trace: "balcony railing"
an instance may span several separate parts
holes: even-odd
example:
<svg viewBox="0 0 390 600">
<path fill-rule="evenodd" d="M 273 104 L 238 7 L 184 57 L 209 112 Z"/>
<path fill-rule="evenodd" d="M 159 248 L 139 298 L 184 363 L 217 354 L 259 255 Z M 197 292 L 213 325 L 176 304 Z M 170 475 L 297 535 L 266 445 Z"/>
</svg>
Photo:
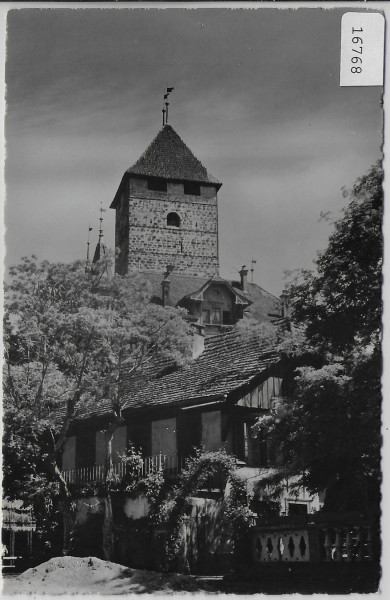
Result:
<svg viewBox="0 0 390 600">
<path fill-rule="evenodd" d="M 255 563 L 302 562 L 349 562 L 354 561 L 361 562 L 372 561 L 376 555 L 377 537 L 375 530 L 370 523 L 359 520 L 355 522 L 335 523 L 310 523 L 303 525 L 283 523 L 282 517 L 279 525 L 253 527 L 250 534 L 252 541 L 252 555 Z"/>
<path fill-rule="evenodd" d="M 175 478 L 180 474 L 185 465 L 185 458 L 160 454 L 142 458 L 139 463 L 139 467 L 135 469 L 136 474 L 140 477 L 153 473 L 163 473 L 166 478 Z M 63 470 L 62 475 L 68 485 L 76 485 L 74 486 L 101 484 L 105 482 L 106 471 L 104 465 L 94 465 L 86 467 L 70 470 Z M 129 472 L 126 462 L 118 462 L 113 464 L 113 474 L 119 479 L 124 478 Z M 134 473 L 134 466 L 132 470 Z"/>
</svg>

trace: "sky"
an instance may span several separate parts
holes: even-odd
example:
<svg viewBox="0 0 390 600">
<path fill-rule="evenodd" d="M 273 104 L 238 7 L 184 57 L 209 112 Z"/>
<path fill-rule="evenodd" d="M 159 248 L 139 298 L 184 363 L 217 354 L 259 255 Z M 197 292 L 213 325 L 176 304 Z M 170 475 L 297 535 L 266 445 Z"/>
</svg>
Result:
<svg viewBox="0 0 390 600">
<path fill-rule="evenodd" d="M 319 219 L 322 212 L 331 211 L 336 219 L 345 203 L 341 189 L 352 185 L 381 156 L 382 130 L 381 87 L 339 87 L 340 20 L 346 9 L 282 9 L 260 7 L 256 9 L 200 8 L 191 10 L 176 7 L 168 9 L 21 9 L 8 12 L 6 68 L 6 205 L 6 265 L 17 263 L 22 256 L 34 254 L 43 259 L 66 262 L 85 257 L 88 227 L 92 226 L 91 245 L 97 242 L 100 205 L 104 206 L 104 235 L 107 246 L 114 247 L 114 211 L 108 209 L 125 170 L 137 160 L 161 128 L 163 90 L 171 85 L 169 122 L 201 162 L 223 185 L 219 193 L 219 234 L 220 274 L 227 279 L 237 278 L 240 267 L 256 260 L 254 281 L 273 294 L 280 294 L 285 284 L 284 271 L 312 267 L 317 252 L 325 248 L 333 224 Z"/>
</svg>

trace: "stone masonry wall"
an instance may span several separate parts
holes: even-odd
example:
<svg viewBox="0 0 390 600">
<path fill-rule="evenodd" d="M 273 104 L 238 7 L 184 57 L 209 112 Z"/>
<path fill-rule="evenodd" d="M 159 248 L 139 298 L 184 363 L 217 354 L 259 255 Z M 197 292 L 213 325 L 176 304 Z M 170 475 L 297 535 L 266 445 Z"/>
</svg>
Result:
<svg viewBox="0 0 390 600">
<path fill-rule="evenodd" d="M 115 235 L 115 247 L 120 251 L 118 256 L 116 258 L 116 272 L 121 275 L 126 274 L 128 261 L 129 247 L 129 211 L 128 192 L 127 188 L 122 191 L 120 202 L 116 210 Z"/>
<path fill-rule="evenodd" d="M 218 220 L 216 187 L 201 186 L 201 196 L 185 195 L 182 183 L 169 183 L 167 192 L 148 191 L 146 179 L 130 179 L 130 190 L 128 218 L 123 206 L 119 212 L 117 230 L 125 235 L 126 227 L 120 224 L 126 219 L 128 226 L 128 237 L 129 241 L 127 262 L 129 271 L 135 269 L 146 272 L 163 272 L 168 264 L 175 264 L 175 272 L 201 276 L 211 276 L 219 271 L 218 256 Z M 167 215 L 172 212 L 177 213 L 180 218 L 180 227 L 167 226 Z M 118 246 L 126 248 L 123 242 Z"/>
</svg>

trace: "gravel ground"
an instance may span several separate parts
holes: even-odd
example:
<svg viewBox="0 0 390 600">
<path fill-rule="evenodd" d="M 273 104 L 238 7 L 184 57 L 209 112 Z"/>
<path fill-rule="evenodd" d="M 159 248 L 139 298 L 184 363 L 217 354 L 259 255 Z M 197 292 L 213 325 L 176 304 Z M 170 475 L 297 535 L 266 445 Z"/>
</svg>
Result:
<svg viewBox="0 0 390 600">
<path fill-rule="evenodd" d="M 3 588 L 2 597 L 21 594 L 36 595 L 90 594 L 111 595 L 143 593 L 171 594 L 200 592 L 205 593 L 213 593 L 212 589 L 213 585 L 204 580 L 198 580 L 192 576 L 177 574 L 164 574 L 157 572 L 132 569 L 118 564 L 92 557 L 81 558 L 69 556 L 54 558 L 17 576 L 6 576 L 3 580 Z"/>
</svg>

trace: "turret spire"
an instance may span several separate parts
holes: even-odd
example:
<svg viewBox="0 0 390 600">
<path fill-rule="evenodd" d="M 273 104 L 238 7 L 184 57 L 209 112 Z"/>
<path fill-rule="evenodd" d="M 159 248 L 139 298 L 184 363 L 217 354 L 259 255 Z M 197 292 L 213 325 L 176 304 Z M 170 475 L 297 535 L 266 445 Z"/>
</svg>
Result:
<svg viewBox="0 0 390 600">
<path fill-rule="evenodd" d="M 98 243 L 97 243 L 93 259 L 93 263 L 95 263 L 100 260 L 101 256 L 105 254 L 105 247 L 103 241 L 102 243 L 103 237 L 103 213 L 106 212 L 106 209 L 103 209 L 102 202 L 100 203 L 101 205 L 99 211 L 100 211 L 99 226 L 99 232 Z"/>
</svg>

